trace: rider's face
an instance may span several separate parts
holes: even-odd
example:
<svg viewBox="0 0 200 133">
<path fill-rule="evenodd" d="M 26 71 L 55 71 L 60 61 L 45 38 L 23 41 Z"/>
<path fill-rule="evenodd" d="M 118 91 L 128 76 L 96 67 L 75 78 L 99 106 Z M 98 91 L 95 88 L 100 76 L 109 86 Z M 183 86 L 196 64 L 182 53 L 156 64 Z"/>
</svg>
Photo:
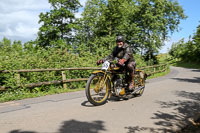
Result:
<svg viewBox="0 0 200 133">
<path fill-rule="evenodd" d="M 117 45 L 120 49 L 122 47 L 124 43 L 122 42 L 117 42 Z"/>
</svg>

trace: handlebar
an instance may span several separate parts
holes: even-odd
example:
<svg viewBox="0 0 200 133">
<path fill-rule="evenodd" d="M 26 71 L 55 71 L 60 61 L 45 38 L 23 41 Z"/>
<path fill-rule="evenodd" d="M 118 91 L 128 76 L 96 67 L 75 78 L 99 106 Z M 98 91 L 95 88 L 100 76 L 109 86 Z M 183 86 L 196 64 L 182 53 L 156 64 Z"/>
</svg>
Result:
<svg viewBox="0 0 200 133">
<path fill-rule="evenodd" d="M 118 63 L 120 59 L 116 57 L 115 56 L 114 60 L 106 60 L 112 64 L 110 65 L 115 65 L 115 67 L 119 67 L 119 65 L 123 67 L 125 66 L 125 64 L 121 65 Z"/>
</svg>

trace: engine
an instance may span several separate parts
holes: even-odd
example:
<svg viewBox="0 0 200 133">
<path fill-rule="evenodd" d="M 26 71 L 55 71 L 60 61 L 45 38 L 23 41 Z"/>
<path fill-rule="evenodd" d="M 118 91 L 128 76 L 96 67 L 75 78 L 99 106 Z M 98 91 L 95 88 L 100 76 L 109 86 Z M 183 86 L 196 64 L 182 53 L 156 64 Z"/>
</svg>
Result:
<svg viewBox="0 0 200 133">
<path fill-rule="evenodd" d="M 118 94 L 119 94 L 122 88 L 126 88 L 125 78 L 124 77 L 120 75 L 119 77 L 119 75 L 115 75 L 113 78 L 113 81 L 114 87 L 116 90 Z M 120 78 L 120 76 L 121 76 L 121 77 Z"/>
</svg>

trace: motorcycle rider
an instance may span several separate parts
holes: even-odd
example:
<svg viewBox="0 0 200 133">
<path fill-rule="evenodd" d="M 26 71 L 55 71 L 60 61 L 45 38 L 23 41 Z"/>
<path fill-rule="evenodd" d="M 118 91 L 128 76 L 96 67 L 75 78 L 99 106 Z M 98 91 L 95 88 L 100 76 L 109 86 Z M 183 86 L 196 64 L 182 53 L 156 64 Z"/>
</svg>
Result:
<svg viewBox="0 0 200 133">
<path fill-rule="evenodd" d="M 136 64 L 135 60 L 133 56 L 133 51 L 131 47 L 126 43 L 125 42 L 124 38 L 122 37 L 124 36 L 119 35 L 118 37 L 117 35 L 116 41 L 116 45 L 118 46 L 114 47 L 114 48 L 111 54 L 106 57 L 106 58 L 98 60 L 97 63 L 97 65 L 101 64 L 106 60 L 112 60 L 116 57 L 120 59 L 119 60 L 117 64 L 121 65 L 119 66 L 124 66 L 125 64 L 125 67 L 128 71 L 130 75 L 131 79 L 131 83 L 129 85 L 129 89 L 130 91 L 134 90 L 134 74 L 136 66 Z M 124 91 L 123 89 L 122 91 Z"/>
</svg>

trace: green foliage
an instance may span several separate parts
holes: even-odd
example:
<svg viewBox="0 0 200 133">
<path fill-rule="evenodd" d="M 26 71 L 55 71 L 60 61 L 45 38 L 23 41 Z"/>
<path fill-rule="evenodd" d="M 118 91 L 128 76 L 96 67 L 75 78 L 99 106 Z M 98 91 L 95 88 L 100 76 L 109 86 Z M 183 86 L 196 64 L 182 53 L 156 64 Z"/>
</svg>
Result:
<svg viewBox="0 0 200 133">
<path fill-rule="evenodd" d="M 97 59 L 96 55 L 93 55 L 88 52 L 84 52 L 84 56 L 82 56 L 82 52 L 80 55 L 75 53 L 71 53 L 70 49 L 64 49 L 52 48 L 46 49 L 37 47 L 36 48 L 32 42 L 28 43 L 26 43 L 24 49 L 22 49 L 22 44 L 19 42 L 14 42 L 13 44 L 9 43 L 8 39 L 4 39 L 1 43 L 0 56 L 0 70 L 9 70 L 28 69 L 49 68 L 58 68 L 79 67 L 85 67 L 90 66 L 90 67 L 95 65 Z M 25 84 L 46 81 L 59 80 L 63 79 L 61 77 L 61 73 L 53 71 L 54 72 L 44 72 L 40 73 L 36 72 L 28 73 L 22 73 L 21 76 L 21 80 L 22 84 Z M 1 81 L 0 84 L 2 86 L 9 86 L 13 88 L 17 87 L 17 83 L 15 77 L 15 73 L 1 73 L 0 76 Z M 73 72 L 72 70 L 68 76 L 67 78 L 77 78 L 77 76 L 83 77 L 87 77 L 90 73 L 86 71 L 85 72 L 81 72 L 77 75 L 75 75 L 79 72 Z M 67 70 L 66 73 L 69 73 Z"/>
<path fill-rule="evenodd" d="M 77 28 L 77 25 L 75 21 L 75 15 L 74 13 L 78 11 L 78 9 L 80 6 L 80 4 L 78 0 L 49 0 L 49 2 L 52 6 L 52 10 L 51 8 L 50 12 L 42 13 L 38 16 L 40 17 L 39 23 L 42 23 L 42 25 L 39 30 L 38 35 L 37 43 L 38 45 L 43 47 L 50 46 L 55 46 L 59 47 L 66 46 L 66 44 L 70 44 L 71 43 L 73 39 L 73 35 L 72 34 L 73 30 Z M 57 41 L 63 41 L 63 42 L 61 46 L 57 44 Z"/>
<path fill-rule="evenodd" d="M 174 66 L 187 68 L 191 68 L 200 69 L 200 63 L 191 62 L 179 61 L 174 61 L 174 63 L 172 65 Z"/>
<path fill-rule="evenodd" d="M 0 103 L 3 102 L 15 100 L 18 100 L 28 98 L 38 97 L 48 95 L 59 93 L 70 92 L 83 90 L 85 88 L 71 89 L 65 89 L 61 87 L 63 86 L 59 85 L 60 86 L 51 85 L 53 86 L 48 86 L 48 90 L 46 86 L 45 90 L 41 91 L 37 91 L 36 89 L 41 89 L 41 86 L 40 88 L 36 88 L 30 92 L 31 91 L 26 89 L 22 90 L 18 89 L 17 90 L 2 92 L 0 92 Z"/>
<path fill-rule="evenodd" d="M 95 47 L 105 47 L 111 50 L 114 45 L 116 35 L 120 34 L 125 36 L 127 41 L 133 48 L 135 52 L 144 52 L 148 51 L 157 52 L 158 50 L 165 43 L 163 43 L 168 36 L 169 32 L 173 33 L 176 30 L 178 30 L 178 24 L 180 23 L 180 19 L 185 19 L 186 17 L 183 13 L 183 9 L 176 1 L 160 0 L 125 0 L 88 0 L 85 8 L 83 14 L 83 18 L 80 19 L 80 29 L 77 37 L 80 42 L 84 42 L 86 46 L 90 47 L 91 51 L 96 51 Z"/>
<path fill-rule="evenodd" d="M 175 58 L 179 59 L 185 62 L 191 62 L 200 63 L 200 57 L 199 59 L 200 55 L 200 24 L 197 28 L 197 30 L 194 34 L 191 41 L 191 38 L 189 38 L 189 41 L 185 42 L 184 43 L 184 39 L 182 39 L 176 43 L 173 43 L 169 52 L 169 54 Z"/>
<path fill-rule="evenodd" d="M 164 54 L 160 54 L 156 56 L 157 59 L 159 64 L 165 64 L 165 63 L 170 61 L 170 57 L 171 57 L 169 54 L 165 53 Z"/>
<path fill-rule="evenodd" d="M 169 65 L 166 70 L 166 71 L 158 73 L 152 75 L 147 77 L 147 79 L 151 79 L 160 77 L 166 75 L 170 72 L 170 70 Z"/>
</svg>

